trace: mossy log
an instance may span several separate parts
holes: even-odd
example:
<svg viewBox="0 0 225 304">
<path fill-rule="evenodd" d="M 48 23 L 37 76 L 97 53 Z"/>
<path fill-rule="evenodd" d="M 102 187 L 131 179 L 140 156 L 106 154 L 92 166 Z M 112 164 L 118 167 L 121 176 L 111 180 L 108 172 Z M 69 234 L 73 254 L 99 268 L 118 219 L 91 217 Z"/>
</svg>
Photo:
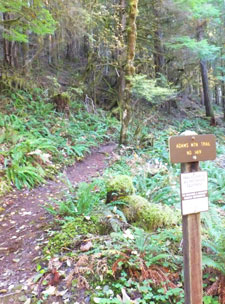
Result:
<svg viewBox="0 0 225 304">
<path fill-rule="evenodd" d="M 123 206 L 122 210 L 128 222 L 142 228 L 147 231 L 152 231 L 158 228 L 163 227 L 170 227 L 175 225 L 180 222 L 180 217 L 179 212 L 171 207 L 160 204 L 151 203 L 143 197 L 136 195 L 132 195 L 125 197 L 123 197 L 123 201 L 128 205 Z"/>
<path fill-rule="evenodd" d="M 120 199 L 120 198 L 125 196 L 134 194 L 135 190 L 133 184 L 132 179 L 130 176 L 124 175 L 118 175 L 114 177 L 113 177 L 108 181 L 106 185 L 107 193 L 106 203 L 109 203 L 116 200 Z"/>
</svg>

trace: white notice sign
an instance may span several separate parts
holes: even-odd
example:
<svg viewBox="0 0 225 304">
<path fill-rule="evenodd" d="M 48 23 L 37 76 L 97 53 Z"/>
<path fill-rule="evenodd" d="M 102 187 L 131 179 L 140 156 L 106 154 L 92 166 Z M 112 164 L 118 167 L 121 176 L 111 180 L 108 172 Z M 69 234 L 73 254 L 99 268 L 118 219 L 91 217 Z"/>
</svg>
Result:
<svg viewBox="0 0 225 304">
<path fill-rule="evenodd" d="M 207 172 L 203 171 L 187 173 L 182 173 L 180 179 L 181 183 L 181 199 L 182 215 L 186 215 L 190 214 L 197 213 L 204 211 L 208 211 L 208 179 Z"/>
</svg>

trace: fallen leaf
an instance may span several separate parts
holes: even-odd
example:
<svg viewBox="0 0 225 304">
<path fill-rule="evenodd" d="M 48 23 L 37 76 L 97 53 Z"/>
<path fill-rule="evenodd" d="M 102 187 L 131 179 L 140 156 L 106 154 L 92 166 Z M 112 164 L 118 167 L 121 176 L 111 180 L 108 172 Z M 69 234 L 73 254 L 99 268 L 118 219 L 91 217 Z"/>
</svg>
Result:
<svg viewBox="0 0 225 304">
<path fill-rule="evenodd" d="M 52 258 L 49 260 L 48 267 L 49 270 L 58 269 L 61 267 L 62 263 L 63 262 L 60 262 L 58 258 Z"/>
<path fill-rule="evenodd" d="M 16 286 L 13 284 L 11 284 L 8 288 L 9 292 L 10 291 Z"/>
<path fill-rule="evenodd" d="M 45 274 L 43 273 L 39 273 L 33 278 L 33 282 L 36 283 L 37 283 L 40 278 Z M 31 285 L 31 284 L 30 283 L 30 285 Z"/>
<path fill-rule="evenodd" d="M 0 247 L 0 251 L 5 251 L 9 249 L 5 247 Z"/>
<path fill-rule="evenodd" d="M 12 261 L 15 263 L 17 263 L 21 260 L 19 259 L 14 259 Z"/>
<path fill-rule="evenodd" d="M 23 295 L 18 298 L 19 300 L 20 301 L 24 303 L 26 300 L 27 302 L 27 297 L 24 295 Z"/>
<path fill-rule="evenodd" d="M 50 295 L 55 295 L 56 291 L 56 287 L 52 286 L 50 286 L 50 287 L 43 291 L 42 293 L 45 295 L 52 296 Z"/>
<path fill-rule="evenodd" d="M 68 267 L 71 267 L 72 265 L 72 263 L 70 259 L 67 259 L 66 262 Z"/>
<path fill-rule="evenodd" d="M 68 290 L 67 289 L 62 291 L 57 291 L 56 296 L 61 296 L 62 297 L 66 294 Z"/>
<path fill-rule="evenodd" d="M 59 272 L 55 269 L 52 270 L 52 275 L 53 275 L 49 283 L 49 285 L 54 286 L 58 285 L 60 280 L 60 276 Z"/>
<path fill-rule="evenodd" d="M 0 293 L 7 293 L 8 290 L 6 289 L 0 289 Z"/>
<path fill-rule="evenodd" d="M 0 213 L 4 212 L 5 210 L 5 208 L 0 207 Z"/>
<path fill-rule="evenodd" d="M 89 240 L 86 244 L 82 245 L 81 244 L 80 250 L 83 252 L 89 251 L 93 246 L 92 242 L 90 241 Z"/>
</svg>

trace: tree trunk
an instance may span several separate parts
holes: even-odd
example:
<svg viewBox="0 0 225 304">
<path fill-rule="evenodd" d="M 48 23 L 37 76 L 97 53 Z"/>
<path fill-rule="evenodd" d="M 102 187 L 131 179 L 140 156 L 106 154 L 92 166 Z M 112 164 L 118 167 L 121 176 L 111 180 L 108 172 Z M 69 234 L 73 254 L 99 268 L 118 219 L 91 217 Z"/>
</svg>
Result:
<svg viewBox="0 0 225 304">
<path fill-rule="evenodd" d="M 154 52 L 153 57 L 154 55 L 155 76 L 156 78 L 160 76 L 163 72 L 164 61 L 164 57 L 163 52 L 164 54 L 162 43 L 162 32 L 160 24 L 160 8 L 161 2 L 157 0 L 155 3 L 155 0 L 153 4 L 154 22 L 154 29 L 155 27 L 154 34 Z"/>
<path fill-rule="evenodd" d="M 200 59 L 200 69 L 202 81 L 203 90 L 204 102 L 206 112 L 206 116 L 211 118 L 212 121 L 215 121 L 215 119 L 212 106 L 211 103 L 210 92 L 208 78 L 207 61 L 204 59 Z M 200 41 L 203 39 L 204 33 L 204 27 L 206 23 L 207 22 L 202 22 L 197 28 L 197 40 Z"/>
<path fill-rule="evenodd" d="M 119 68 L 119 78 L 118 83 L 119 81 L 118 104 L 122 111 L 122 108 L 126 83 L 125 82 L 125 72 L 124 68 L 126 60 L 126 56 L 125 39 L 124 35 L 126 27 L 126 0 L 120 0 L 120 21 L 118 33 L 118 38 L 119 44 L 117 49 L 118 51 L 117 55 Z M 121 122 L 122 120 L 122 114 L 121 116 Z"/>
<path fill-rule="evenodd" d="M 21 44 L 22 58 L 22 64 L 23 74 L 26 75 L 28 71 L 27 66 L 28 68 L 27 63 L 29 59 L 29 44 L 27 43 L 23 43 Z"/>
<path fill-rule="evenodd" d="M 48 52 L 49 50 L 48 57 L 48 63 L 51 65 L 56 65 L 57 63 L 57 45 L 56 36 L 54 34 L 50 34 L 52 35 L 49 35 L 49 43 Z"/>
<path fill-rule="evenodd" d="M 37 38 L 37 42 L 38 48 L 35 54 L 34 54 L 30 59 L 28 55 L 26 55 L 25 54 L 23 67 L 23 71 L 26 75 L 26 73 L 31 65 L 32 65 L 33 61 L 36 60 L 41 53 L 44 47 L 44 40 L 42 36 L 41 36 Z M 28 52 L 29 51 L 29 47 L 27 44 L 27 49 L 24 51 Z M 23 46 L 26 48 L 26 45 Z"/>
<path fill-rule="evenodd" d="M 224 118 L 225 121 L 225 86 L 224 82 L 221 82 L 221 100 L 223 108 Z"/>
<path fill-rule="evenodd" d="M 135 72 L 134 63 L 136 43 L 137 30 L 136 29 L 136 19 L 138 11 L 138 0 L 129 0 L 128 26 L 127 27 L 127 56 L 125 70 L 125 86 L 123 99 L 122 106 L 122 123 L 120 135 L 120 144 L 127 144 L 127 136 L 129 124 L 131 120 L 132 109 L 131 96 L 131 82 L 129 78 L 133 76 Z"/>
<path fill-rule="evenodd" d="M 159 29 L 155 31 L 154 44 L 155 53 L 154 54 L 155 74 L 156 78 L 160 76 L 163 72 L 164 59 L 163 54 L 163 48 L 161 43 L 162 35 L 161 31 Z"/>
<path fill-rule="evenodd" d="M 51 33 L 48 37 L 48 62 L 51 66 L 52 62 L 52 37 Z"/>
<path fill-rule="evenodd" d="M 220 103 L 220 99 L 219 90 L 219 86 L 217 85 L 215 85 L 215 102 L 218 106 Z"/>
<path fill-rule="evenodd" d="M 4 58 L 4 62 L 6 65 L 13 66 L 13 53 L 12 55 L 13 42 L 9 41 L 8 40 L 4 38 L 3 41 L 3 46 Z M 9 21 L 10 19 L 10 14 L 8 13 L 3 13 L 3 21 Z M 7 33 L 9 33 L 10 27 L 7 23 L 4 26 L 4 31 Z"/>
<path fill-rule="evenodd" d="M 68 40 L 66 46 L 66 59 L 70 61 L 71 61 L 75 58 L 74 53 L 74 49 L 75 49 L 74 45 L 75 43 L 71 33 L 69 30 L 65 30 L 67 31 Z"/>
<path fill-rule="evenodd" d="M 206 112 L 206 116 L 214 119 L 214 115 L 212 105 L 211 107 L 210 92 L 208 80 L 208 77 L 207 64 L 205 60 L 200 60 L 200 66 L 202 81 L 203 89 L 204 103 Z"/>
</svg>

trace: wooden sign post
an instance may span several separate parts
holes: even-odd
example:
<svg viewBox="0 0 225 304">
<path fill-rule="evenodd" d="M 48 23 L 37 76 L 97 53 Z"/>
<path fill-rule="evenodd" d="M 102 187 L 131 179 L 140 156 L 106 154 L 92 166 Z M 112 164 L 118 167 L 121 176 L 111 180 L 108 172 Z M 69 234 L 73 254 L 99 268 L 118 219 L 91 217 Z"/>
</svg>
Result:
<svg viewBox="0 0 225 304">
<path fill-rule="evenodd" d="M 207 135 L 198 135 L 194 132 L 190 131 L 186 131 L 180 136 L 171 137 L 169 141 L 170 151 L 170 159 L 172 163 L 181 163 L 181 194 L 182 216 L 183 240 L 184 279 L 185 304 L 202 304 L 203 300 L 202 273 L 202 262 L 200 212 L 208 210 L 207 173 L 200 171 L 199 165 L 199 161 L 212 160 L 216 158 L 216 151 L 215 136 L 211 134 Z"/>
</svg>

